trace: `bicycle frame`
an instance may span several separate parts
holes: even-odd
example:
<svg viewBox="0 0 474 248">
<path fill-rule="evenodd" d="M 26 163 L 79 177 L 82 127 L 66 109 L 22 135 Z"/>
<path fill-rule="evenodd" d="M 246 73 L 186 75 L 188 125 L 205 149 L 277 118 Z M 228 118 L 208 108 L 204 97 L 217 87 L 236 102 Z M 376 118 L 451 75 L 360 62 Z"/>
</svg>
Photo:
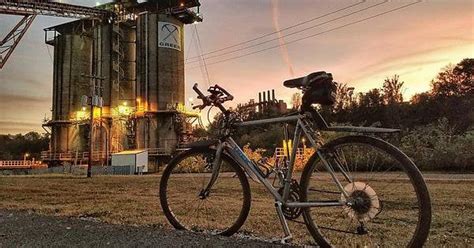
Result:
<svg viewBox="0 0 474 248">
<path fill-rule="evenodd" d="M 293 140 L 293 146 L 291 149 L 290 159 L 283 186 L 283 194 L 280 194 L 276 188 L 265 178 L 261 175 L 256 164 L 249 159 L 232 137 L 227 137 L 217 145 L 216 158 L 213 163 L 213 170 L 211 179 L 204 191 L 205 192 L 210 190 L 217 179 L 220 167 L 221 159 L 221 153 L 225 152 L 243 168 L 252 179 L 263 184 L 265 187 L 274 198 L 277 203 L 281 203 L 283 206 L 300 208 L 340 206 L 346 205 L 345 201 L 341 200 L 329 202 L 328 201 L 296 202 L 288 202 L 290 191 L 292 175 L 297 151 L 302 135 L 304 135 L 313 147 L 318 147 L 316 132 L 312 127 L 312 123 L 316 124 L 318 130 L 323 131 L 366 133 L 394 133 L 400 131 L 396 129 L 367 127 L 341 126 L 329 126 L 318 112 L 314 110 L 311 120 L 304 114 L 300 113 L 296 115 L 243 122 L 235 124 L 236 127 L 250 126 L 277 123 L 292 123 L 296 122 L 296 127 Z M 320 148 L 316 152 L 337 187 L 346 200 L 349 196 L 344 187 L 336 177 L 334 168 L 324 156 Z M 352 180 L 337 160 L 334 164 L 348 182 L 352 182 Z"/>
<path fill-rule="evenodd" d="M 291 150 L 290 160 L 283 187 L 283 194 L 280 194 L 276 188 L 265 178 L 260 173 L 257 165 L 248 158 L 232 137 L 227 138 L 224 142 L 220 143 L 218 150 L 224 151 L 232 157 L 247 173 L 254 180 L 263 184 L 267 190 L 271 193 L 275 200 L 288 207 L 295 207 L 299 208 L 316 207 L 343 206 L 345 202 L 341 200 L 330 202 L 326 201 L 322 202 L 289 202 L 288 200 L 290 191 L 292 174 L 296 156 L 296 152 L 303 134 L 307 138 L 313 147 L 317 147 L 317 138 L 312 130 L 305 122 L 305 116 L 299 114 L 299 115 L 252 121 L 239 123 L 237 126 L 245 126 L 275 123 L 285 123 L 296 122 L 296 127 L 293 140 L 294 140 L 293 146 Z M 342 185 L 334 174 L 334 170 L 331 165 L 324 157 L 320 150 L 316 151 L 316 152 L 326 168 L 331 175 L 333 180 L 343 195 L 347 197 L 347 193 Z"/>
</svg>

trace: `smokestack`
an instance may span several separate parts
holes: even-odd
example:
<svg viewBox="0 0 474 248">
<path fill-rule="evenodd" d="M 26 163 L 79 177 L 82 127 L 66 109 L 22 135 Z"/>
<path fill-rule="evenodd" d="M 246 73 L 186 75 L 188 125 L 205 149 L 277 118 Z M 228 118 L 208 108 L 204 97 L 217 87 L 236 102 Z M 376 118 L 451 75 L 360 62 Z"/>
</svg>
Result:
<svg viewBox="0 0 474 248">
<path fill-rule="evenodd" d="M 262 99 L 261 92 L 259 92 L 258 96 L 259 94 L 259 103 L 261 103 Z"/>
<path fill-rule="evenodd" d="M 277 100 L 275 98 L 275 91 L 276 90 L 272 89 L 272 97 L 273 101 Z"/>
<path fill-rule="evenodd" d="M 263 94 L 263 102 L 266 102 L 266 95 L 264 91 Z"/>
<path fill-rule="evenodd" d="M 271 102 L 271 97 L 270 90 L 267 90 L 268 102 Z"/>
</svg>

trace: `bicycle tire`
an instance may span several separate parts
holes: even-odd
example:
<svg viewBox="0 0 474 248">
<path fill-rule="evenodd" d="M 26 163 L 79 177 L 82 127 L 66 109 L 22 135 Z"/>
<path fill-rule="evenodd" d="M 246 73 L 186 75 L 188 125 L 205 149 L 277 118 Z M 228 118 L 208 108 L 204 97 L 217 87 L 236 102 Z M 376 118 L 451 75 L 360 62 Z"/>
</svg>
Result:
<svg viewBox="0 0 474 248">
<path fill-rule="evenodd" d="M 193 148 L 183 152 L 170 161 L 163 173 L 160 183 L 160 191 L 159 196 L 162 209 L 167 219 L 173 227 L 179 230 L 191 230 L 182 223 L 179 220 L 173 212 L 169 205 L 168 198 L 168 183 L 174 168 L 183 160 L 194 155 L 205 154 L 215 154 L 215 150 L 210 148 Z M 239 230 L 246 220 L 250 211 L 251 199 L 251 195 L 250 186 L 246 176 L 242 169 L 234 160 L 224 153 L 222 155 L 222 160 L 231 167 L 236 174 L 243 194 L 242 205 L 238 218 L 233 221 L 231 225 L 214 233 L 216 234 L 226 236 L 230 236 Z M 228 193 L 232 195 L 233 191 Z M 221 177 L 222 172 L 218 178 Z"/>
<path fill-rule="evenodd" d="M 367 145 L 385 152 L 389 154 L 401 164 L 411 183 L 415 190 L 419 211 L 418 220 L 415 231 L 407 247 L 422 247 L 428 237 L 431 221 L 431 203 L 429 193 L 425 182 L 422 175 L 414 163 L 402 152 L 397 148 L 389 143 L 377 138 L 366 136 L 346 136 L 334 140 L 321 147 L 321 151 L 333 151 L 338 147 L 347 144 L 358 144 Z M 303 210 L 304 221 L 307 227 L 312 236 L 319 246 L 324 247 L 332 247 L 331 240 L 328 240 L 318 227 L 310 213 L 311 209 L 307 208 Z M 309 159 L 301 176 L 300 183 L 302 190 L 302 201 L 308 201 L 309 183 L 313 172 L 319 160 L 319 156 L 315 152 Z"/>
</svg>

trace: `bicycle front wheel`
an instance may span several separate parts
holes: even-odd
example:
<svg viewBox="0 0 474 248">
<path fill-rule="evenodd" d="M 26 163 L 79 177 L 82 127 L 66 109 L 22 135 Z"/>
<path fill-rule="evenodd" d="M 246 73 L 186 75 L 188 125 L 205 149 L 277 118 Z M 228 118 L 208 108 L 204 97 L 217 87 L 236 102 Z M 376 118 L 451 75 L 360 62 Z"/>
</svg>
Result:
<svg viewBox="0 0 474 248">
<path fill-rule="evenodd" d="M 428 235 L 431 219 L 431 207 L 429 194 L 422 175 L 411 160 L 396 147 L 380 139 L 364 136 L 348 136 L 334 140 L 323 147 L 320 151 L 334 172 L 333 174 L 347 193 L 345 196 L 335 182 L 327 168 L 316 153 L 309 160 L 301 179 L 303 201 L 318 201 L 345 202 L 344 206 L 316 207 L 304 209 L 303 213 L 308 229 L 318 244 L 322 247 L 338 246 L 345 247 L 422 247 Z"/>
<path fill-rule="evenodd" d="M 217 180 L 207 194 L 202 193 L 210 180 L 212 173 L 212 164 L 214 160 L 216 151 L 208 148 L 191 149 L 180 154 L 169 163 L 163 173 L 160 184 L 160 202 L 165 215 L 168 220 L 176 229 L 224 235 L 229 236 L 238 231 L 247 218 L 250 208 L 251 197 L 249 184 L 244 172 L 236 162 L 226 155 L 222 153 L 222 162 Z"/>
</svg>

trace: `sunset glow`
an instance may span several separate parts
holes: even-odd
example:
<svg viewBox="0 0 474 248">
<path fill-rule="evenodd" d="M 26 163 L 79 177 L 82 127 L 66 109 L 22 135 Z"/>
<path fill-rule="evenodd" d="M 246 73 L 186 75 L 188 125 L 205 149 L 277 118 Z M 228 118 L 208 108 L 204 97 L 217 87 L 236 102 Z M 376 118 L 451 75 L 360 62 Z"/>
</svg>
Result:
<svg viewBox="0 0 474 248">
<path fill-rule="evenodd" d="M 468 0 L 450 1 L 425 1 L 402 10 L 286 45 L 288 58 L 282 57 L 280 49 L 272 49 L 220 63 L 216 62 L 280 44 L 278 40 L 240 52 L 206 59 L 207 71 L 203 62 L 186 64 L 186 99 L 196 96 L 190 87 L 196 82 L 203 88 L 209 86 L 205 74 L 209 74 L 211 84 L 218 83 L 234 94 L 235 98 L 229 107 L 256 98 L 259 91 L 275 89 L 277 97 L 289 103 L 294 90 L 284 88 L 281 82 L 292 77 L 292 70 L 295 77 L 303 76 L 315 71 L 323 70 L 333 73 L 335 80 L 353 86 L 357 92 L 363 92 L 375 87 L 381 87 L 384 79 L 397 73 L 405 84 L 404 96 L 407 101 L 414 94 L 429 90 L 431 80 L 445 65 L 458 63 L 463 58 L 474 57 L 473 2 Z M 203 53 L 219 49 L 275 31 L 275 12 L 279 15 L 277 24 L 281 29 L 357 2 L 355 1 L 302 1 L 298 5 L 291 1 L 278 1 L 278 9 L 272 8 L 272 1 L 235 1 L 203 0 L 201 11 L 205 22 L 185 27 L 185 57 L 191 58 L 199 55 L 196 46 L 196 28 L 199 34 Z M 30 130 L 41 131 L 41 121 L 50 115 L 52 87 L 52 66 L 53 50 L 44 43 L 43 28 L 65 22 L 71 19 L 48 17 L 38 17 L 13 54 L 8 63 L 0 73 L 0 102 L 1 111 L 0 133 L 26 132 Z M 390 2 L 344 18 L 283 38 L 287 42 L 320 32 L 389 10 L 411 1 L 390 1 Z M 18 21 L 19 17 L 0 15 L 0 33 L 5 34 Z M 301 26 L 297 30 L 310 27 L 351 12 L 347 10 Z M 93 6 L 97 1 L 64 1 L 72 3 Z M 359 9 L 381 1 L 368 1 L 364 5 L 353 7 Z M 281 33 L 287 34 L 295 30 L 289 30 Z"/>
</svg>

